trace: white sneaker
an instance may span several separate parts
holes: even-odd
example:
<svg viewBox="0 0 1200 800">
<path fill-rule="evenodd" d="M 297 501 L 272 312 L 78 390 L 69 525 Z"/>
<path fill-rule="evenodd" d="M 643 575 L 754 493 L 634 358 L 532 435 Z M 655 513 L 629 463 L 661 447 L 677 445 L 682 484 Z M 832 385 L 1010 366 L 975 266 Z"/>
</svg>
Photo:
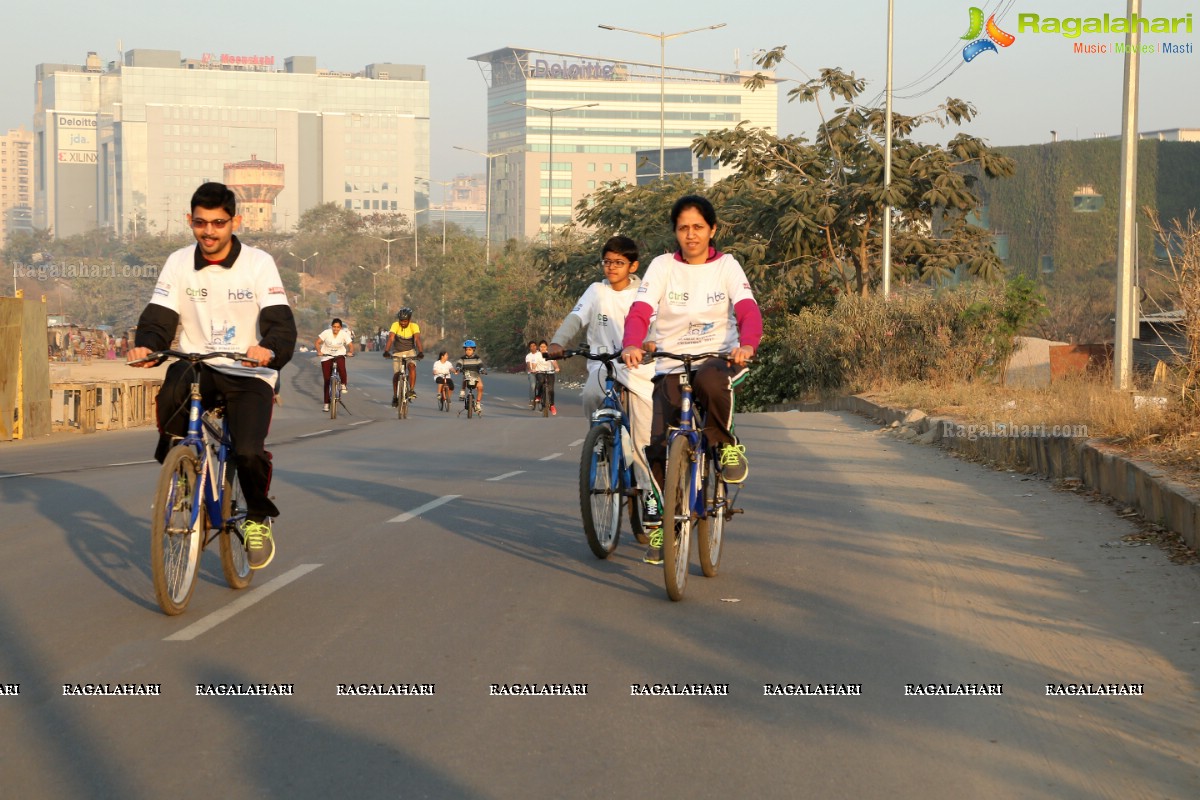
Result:
<svg viewBox="0 0 1200 800">
<path fill-rule="evenodd" d="M 323 406 L 323 411 L 328 412 L 330 408 L 330 405 L 326 402 Z"/>
</svg>

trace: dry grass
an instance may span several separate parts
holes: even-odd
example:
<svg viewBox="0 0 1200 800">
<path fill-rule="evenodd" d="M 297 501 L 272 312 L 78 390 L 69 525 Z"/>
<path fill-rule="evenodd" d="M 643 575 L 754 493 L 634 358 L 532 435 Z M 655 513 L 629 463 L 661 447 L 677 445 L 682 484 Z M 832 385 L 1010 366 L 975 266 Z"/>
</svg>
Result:
<svg viewBox="0 0 1200 800">
<path fill-rule="evenodd" d="M 978 382 L 937 387 L 917 382 L 880 388 L 869 394 L 893 407 L 919 408 L 929 414 L 952 417 L 967 425 L 998 426 L 1048 435 L 1074 435 L 1101 440 L 1137 458 L 1163 467 L 1175 478 L 1192 486 L 1200 486 L 1200 421 L 1183 401 L 1167 400 L 1164 408 L 1159 401 L 1144 402 L 1136 408 L 1134 396 L 1114 392 L 1109 384 L 1096 380 L 1062 380 L 1044 388 L 1007 387 Z"/>
</svg>

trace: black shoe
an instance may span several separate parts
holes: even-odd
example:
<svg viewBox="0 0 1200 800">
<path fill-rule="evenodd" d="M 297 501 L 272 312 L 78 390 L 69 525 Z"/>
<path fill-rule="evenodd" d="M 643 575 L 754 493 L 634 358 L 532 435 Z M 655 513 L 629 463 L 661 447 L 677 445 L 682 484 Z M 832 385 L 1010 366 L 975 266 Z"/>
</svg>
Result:
<svg viewBox="0 0 1200 800">
<path fill-rule="evenodd" d="M 398 397 L 393 397 L 393 399 L 391 403 L 391 407 L 395 408 L 399 406 L 399 401 Z"/>
<path fill-rule="evenodd" d="M 657 499 L 652 491 L 646 493 L 643 510 L 643 524 L 648 527 L 655 526 L 660 526 L 662 521 L 661 510 Z"/>
<path fill-rule="evenodd" d="M 725 444 L 719 451 L 719 467 L 726 484 L 740 484 L 745 481 L 748 474 L 748 463 L 745 453 L 744 445 Z"/>
<path fill-rule="evenodd" d="M 648 528 L 647 532 L 649 540 L 649 545 L 646 550 L 643 557 L 643 562 L 652 565 L 659 565 L 663 563 L 662 547 L 663 541 L 663 532 L 661 527 Z"/>
</svg>

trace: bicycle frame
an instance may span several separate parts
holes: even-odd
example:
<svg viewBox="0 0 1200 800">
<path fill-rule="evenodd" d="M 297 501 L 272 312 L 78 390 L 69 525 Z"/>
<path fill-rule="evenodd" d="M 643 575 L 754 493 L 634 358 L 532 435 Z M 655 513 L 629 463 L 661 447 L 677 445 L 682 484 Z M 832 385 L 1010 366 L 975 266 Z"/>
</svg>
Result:
<svg viewBox="0 0 1200 800">
<path fill-rule="evenodd" d="M 626 443 L 630 434 L 630 423 L 616 388 L 615 371 L 612 360 L 618 356 L 612 355 L 598 357 L 580 352 L 590 360 L 601 360 L 606 370 L 604 398 L 600 407 L 592 414 L 591 426 L 606 425 L 612 430 L 614 456 L 611 461 L 609 486 L 618 487 L 623 491 L 633 486 L 633 468 L 626 451 Z"/>
<path fill-rule="evenodd" d="M 209 523 L 209 529 L 205 533 L 203 547 L 207 547 L 219 532 L 229 523 L 237 523 L 237 519 L 224 520 L 223 512 L 226 470 L 232 446 L 227 427 L 214 421 L 223 417 L 224 407 L 205 412 L 201 404 L 199 377 L 198 373 L 193 379 L 189 404 L 189 420 L 187 434 L 174 446 L 187 446 L 196 451 L 201 468 L 196 490 L 202 499 Z M 199 514 L 201 505 L 197 502 L 194 506 L 194 514 Z M 240 516 L 244 519 L 244 510 Z"/>
</svg>

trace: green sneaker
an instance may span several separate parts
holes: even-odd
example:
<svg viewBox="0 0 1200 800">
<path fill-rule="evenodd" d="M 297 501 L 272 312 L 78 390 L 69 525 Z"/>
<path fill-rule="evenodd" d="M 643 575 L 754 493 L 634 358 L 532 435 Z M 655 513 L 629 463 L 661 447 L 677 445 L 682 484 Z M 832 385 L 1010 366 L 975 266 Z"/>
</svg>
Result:
<svg viewBox="0 0 1200 800">
<path fill-rule="evenodd" d="M 266 566 L 273 560 L 275 553 L 272 530 L 269 523 L 250 521 L 246 521 L 243 526 L 242 530 L 250 568 L 258 570 Z"/>
<path fill-rule="evenodd" d="M 663 532 L 661 527 L 657 527 L 648 529 L 649 546 L 647 548 L 643 557 L 643 562 L 652 565 L 659 565 L 663 563 L 662 547 L 663 545 Z"/>
<path fill-rule="evenodd" d="M 741 484 L 748 475 L 748 463 L 745 453 L 745 446 L 740 444 L 726 444 L 721 448 L 718 461 L 724 481 L 728 484 Z"/>
</svg>

